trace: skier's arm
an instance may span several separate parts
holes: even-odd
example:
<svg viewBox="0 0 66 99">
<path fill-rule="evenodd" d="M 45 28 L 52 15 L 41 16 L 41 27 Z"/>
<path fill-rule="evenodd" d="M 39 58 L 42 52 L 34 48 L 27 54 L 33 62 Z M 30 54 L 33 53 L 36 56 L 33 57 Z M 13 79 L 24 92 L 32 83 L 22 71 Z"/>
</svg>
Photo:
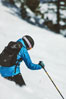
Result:
<svg viewBox="0 0 66 99">
<path fill-rule="evenodd" d="M 42 68 L 40 65 L 32 63 L 31 59 L 28 53 L 26 48 L 24 48 L 21 55 L 22 55 L 22 59 L 23 59 L 27 67 L 32 70 L 38 70 Z"/>
<path fill-rule="evenodd" d="M 1 73 L 1 65 L 0 67 L 0 75 Z"/>
</svg>

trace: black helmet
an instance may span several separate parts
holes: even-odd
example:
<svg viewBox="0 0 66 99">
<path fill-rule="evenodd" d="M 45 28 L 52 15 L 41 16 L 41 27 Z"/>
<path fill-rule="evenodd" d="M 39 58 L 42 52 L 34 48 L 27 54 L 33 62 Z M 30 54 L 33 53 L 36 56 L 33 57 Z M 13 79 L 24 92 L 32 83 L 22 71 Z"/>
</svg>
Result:
<svg viewBox="0 0 66 99">
<path fill-rule="evenodd" d="M 29 49 L 33 48 L 34 44 L 34 41 L 31 36 L 26 35 L 22 37 L 23 40 L 25 44 L 27 49 Z"/>
</svg>

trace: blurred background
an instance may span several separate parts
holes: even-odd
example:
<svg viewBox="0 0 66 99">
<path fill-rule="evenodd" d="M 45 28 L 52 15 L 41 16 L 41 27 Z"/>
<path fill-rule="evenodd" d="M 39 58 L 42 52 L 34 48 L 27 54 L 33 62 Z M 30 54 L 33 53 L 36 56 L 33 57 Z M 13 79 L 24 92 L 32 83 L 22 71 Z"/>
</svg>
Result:
<svg viewBox="0 0 66 99">
<path fill-rule="evenodd" d="M 19 13 L 17 13 L 21 18 L 25 20 L 31 24 L 36 25 L 42 28 L 49 29 L 47 30 L 52 31 L 56 33 L 61 34 L 65 37 L 66 37 L 66 0 L 1 0 L 2 3 L 6 6 L 11 7 L 15 6 L 16 7 L 19 9 Z M 10 3 L 10 6 L 9 5 Z"/>
</svg>

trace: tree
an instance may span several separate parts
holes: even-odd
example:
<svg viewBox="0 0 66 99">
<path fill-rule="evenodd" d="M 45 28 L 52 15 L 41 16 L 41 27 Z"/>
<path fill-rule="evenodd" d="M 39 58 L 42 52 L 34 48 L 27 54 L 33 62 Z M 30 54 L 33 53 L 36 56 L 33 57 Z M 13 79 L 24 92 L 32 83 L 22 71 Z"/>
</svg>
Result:
<svg viewBox="0 0 66 99">
<path fill-rule="evenodd" d="M 20 9 L 21 7 L 21 15 L 23 19 L 26 19 L 27 15 L 26 9 L 25 6 L 25 2 L 22 2 L 21 5 Z"/>
<path fill-rule="evenodd" d="M 60 1 L 62 0 L 58 0 L 57 3 L 57 32 L 60 33 L 60 23 L 59 25 L 60 21 Z"/>
<path fill-rule="evenodd" d="M 6 2 L 10 2 L 12 4 L 16 3 L 13 1 L 15 0 L 5 0 Z"/>
<path fill-rule="evenodd" d="M 34 13 L 35 11 L 38 6 L 40 2 L 40 0 L 26 0 L 26 4 Z"/>
<path fill-rule="evenodd" d="M 9 0 L 11 4 L 14 4 L 15 3 L 14 0 Z"/>
</svg>

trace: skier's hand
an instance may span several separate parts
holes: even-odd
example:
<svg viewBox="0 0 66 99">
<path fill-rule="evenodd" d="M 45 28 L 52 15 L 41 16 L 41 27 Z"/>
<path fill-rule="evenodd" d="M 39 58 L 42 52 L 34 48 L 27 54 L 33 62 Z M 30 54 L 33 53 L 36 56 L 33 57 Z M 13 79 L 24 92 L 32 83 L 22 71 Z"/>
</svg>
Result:
<svg viewBox="0 0 66 99">
<path fill-rule="evenodd" d="M 39 65 L 44 69 L 45 65 L 43 62 L 44 61 L 39 61 Z"/>
</svg>

